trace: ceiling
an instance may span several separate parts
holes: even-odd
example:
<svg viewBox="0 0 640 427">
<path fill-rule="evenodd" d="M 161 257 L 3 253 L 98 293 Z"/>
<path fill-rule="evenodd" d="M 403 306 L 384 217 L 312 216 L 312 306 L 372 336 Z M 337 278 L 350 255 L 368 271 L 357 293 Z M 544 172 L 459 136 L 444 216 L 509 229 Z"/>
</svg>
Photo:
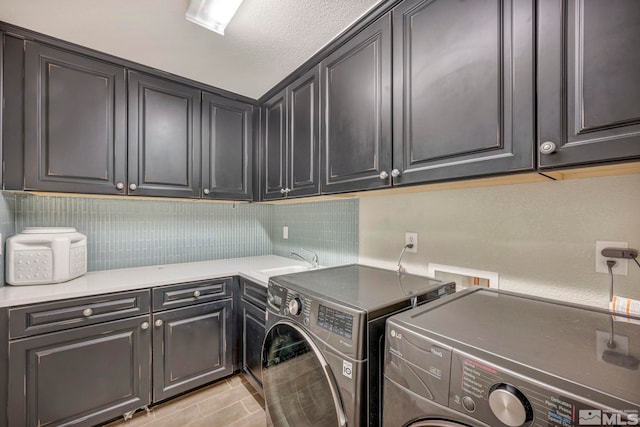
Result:
<svg viewBox="0 0 640 427">
<path fill-rule="evenodd" d="M 381 0 L 245 0 L 222 36 L 185 20 L 184 16 L 189 4 L 188 0 L 0 0 L 0 20 L 171 73 L 254 98 L 259 98 Z"/>
</svg>

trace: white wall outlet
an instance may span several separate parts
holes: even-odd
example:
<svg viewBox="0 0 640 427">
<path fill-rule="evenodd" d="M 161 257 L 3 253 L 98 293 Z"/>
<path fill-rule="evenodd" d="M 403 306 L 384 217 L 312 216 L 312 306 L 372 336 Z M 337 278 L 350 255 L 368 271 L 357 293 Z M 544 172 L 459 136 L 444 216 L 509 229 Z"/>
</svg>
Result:
<svg viewBox="0 0 640 427">
<path fill-rule="evenodd" d="M 418 233 L 412 232 L 406 232 L 405 235 L 405 245 L 408 244 L 413 244 L 413 248 L 407 248 L 405 252 L 416 253 L 418 252 Z"/>
<path fill-rule="evenodd" d="M 288 239 L 289 232 L 288 227 L 289 226 L 283 226 L 282 230 L 283 238 L 284 240 Z"/>
<path fill-rule="evenodd" d="M 615 248 L 628 248 L 628 242 L 602 241 L 596 241 L 595 246 L 595 268 L 597 273 L 604 273 L 608 274 L 608 268 L 606 262 L 608 258 L 604 257 L 601 253 L 602 249 L 610 247 Z M 628 274 L 628 259 L 614 259 L 616 263 L 612 270 L 614 275 L 627 276 Z"/>
</svg>

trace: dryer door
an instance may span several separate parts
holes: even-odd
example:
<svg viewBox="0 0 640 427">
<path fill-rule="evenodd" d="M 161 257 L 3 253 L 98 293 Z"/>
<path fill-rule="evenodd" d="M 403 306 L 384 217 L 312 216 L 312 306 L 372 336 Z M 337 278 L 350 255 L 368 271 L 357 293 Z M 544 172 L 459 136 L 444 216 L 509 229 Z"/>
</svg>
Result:
<svg viewBox="0 0 640 427">
<path fill-rule="evenodd" d="M 307 426 L 316 425 L 341 427 L 346 425 L 346 419 L 332 372 L 321 352 L 304 330 L 291 322 L 281 321 L 272 326 L 266 335 L 263 347 L 262 368 L 263 384 L 267 416 L 274 427 L 286 426 Z"/>
</svg>

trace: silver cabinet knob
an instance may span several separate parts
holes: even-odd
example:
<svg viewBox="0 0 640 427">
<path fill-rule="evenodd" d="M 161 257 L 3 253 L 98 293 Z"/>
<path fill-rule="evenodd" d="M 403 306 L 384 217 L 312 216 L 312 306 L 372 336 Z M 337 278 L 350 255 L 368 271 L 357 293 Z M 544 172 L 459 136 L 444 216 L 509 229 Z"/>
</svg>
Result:
<svg viewBox="0 0 640 427">
<path fill-rule="evenodd" d="M 82 313 L 84 317 L 88 317 L 92 315 L 93 314 L 93 310 L 90 308 L 85 308 Z"/>
<path fill-rule="evenodd" d="M 147 321 L 144 322 L 140 325 L 141 329 L 145 330 L 149 328 L 149 322 L 145 322 Z"/>
<path fill-rule="evenodd" d="M 203 190 L 203 194 L 207 195 L 210 194 L 210 190 L 206 188 L 204 189 Z"/>
<path fill-rule="evenodd" d="M 131 191 L 135 191 L 137 189 L 137 185 L 133 183 L 131 183 L 130 185 L 129 183 L 129 188 Z"/>
<path fill-rule="evenodd" d="M 201 296 L 201 292 L 198 290 L 197 290 L 193 292 L 193 296 L 196 298 L 200 297 Z"/>
<path fill-rule="evenodd" d="M 159 319 L 157 319 L 154 323 L 156 327 L 159 327 L 163 325 L 163 320 Z"/>
<path fill-rule="evenodd" d="M 389 176 L 389 175 L 386 171 L 382 171 L 379 176 L 380 179 L 383 180 L 387 179 Z"/>
<path fill-rule="evenodd" d="M 397 169 L 393 169 L 391 172 L 391 176 L 394 178 L 396 178 L 401 175 L 401 172 Z"/>
<path fill-rule="evenodd" d="M 123 190 L 124 188 L 124 183 L 120 182 L 119 181 L 116 185 L 116 189 L 119 190 Z"/>
<path fill-rule="evenodd" d="M 280 191 L 281 194 L 285 194 L 286 193 L 286 189 L 284 188 L 283 187 Z"/>
<path fill-rule="evenodd" d="M 550 154 L 555 152 L 557 148 L 556 144 L 553 142 L 549 141 L 545 141 L 540 145 L 539 150 L 542 154 Z"/>
</svg>

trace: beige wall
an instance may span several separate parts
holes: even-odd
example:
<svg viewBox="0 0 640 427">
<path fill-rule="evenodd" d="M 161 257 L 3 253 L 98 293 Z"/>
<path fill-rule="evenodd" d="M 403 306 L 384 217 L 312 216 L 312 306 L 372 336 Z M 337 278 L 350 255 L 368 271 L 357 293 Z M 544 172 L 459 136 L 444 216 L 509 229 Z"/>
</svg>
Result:
<svg viewBox="0 0 640 427">
<path fill-rule="evenodd" d="M 468 189 L 436 191 L 413 194 L 385 195 L 364 197 L 360 200 L 359 239 L 359 260 L 364 264 L 394 268 L 404 241 L 404 231 L 419 232 L 418 254 L 405 254 L 403 263 L 410 273 L 426 274 L 428 262 L 499 272 L 499 289 L 526 293 L 603 307 L 607 305 L 609 280 L 607 274 L 595 273 L 595 240 L 627 241 L 630 247 L 640 249 L 640 174 Z M 615 276 L 614 286 L 617 295 L 640 299 L 640 267 L 629 261 L 627 277 Z"/>
</svg>

